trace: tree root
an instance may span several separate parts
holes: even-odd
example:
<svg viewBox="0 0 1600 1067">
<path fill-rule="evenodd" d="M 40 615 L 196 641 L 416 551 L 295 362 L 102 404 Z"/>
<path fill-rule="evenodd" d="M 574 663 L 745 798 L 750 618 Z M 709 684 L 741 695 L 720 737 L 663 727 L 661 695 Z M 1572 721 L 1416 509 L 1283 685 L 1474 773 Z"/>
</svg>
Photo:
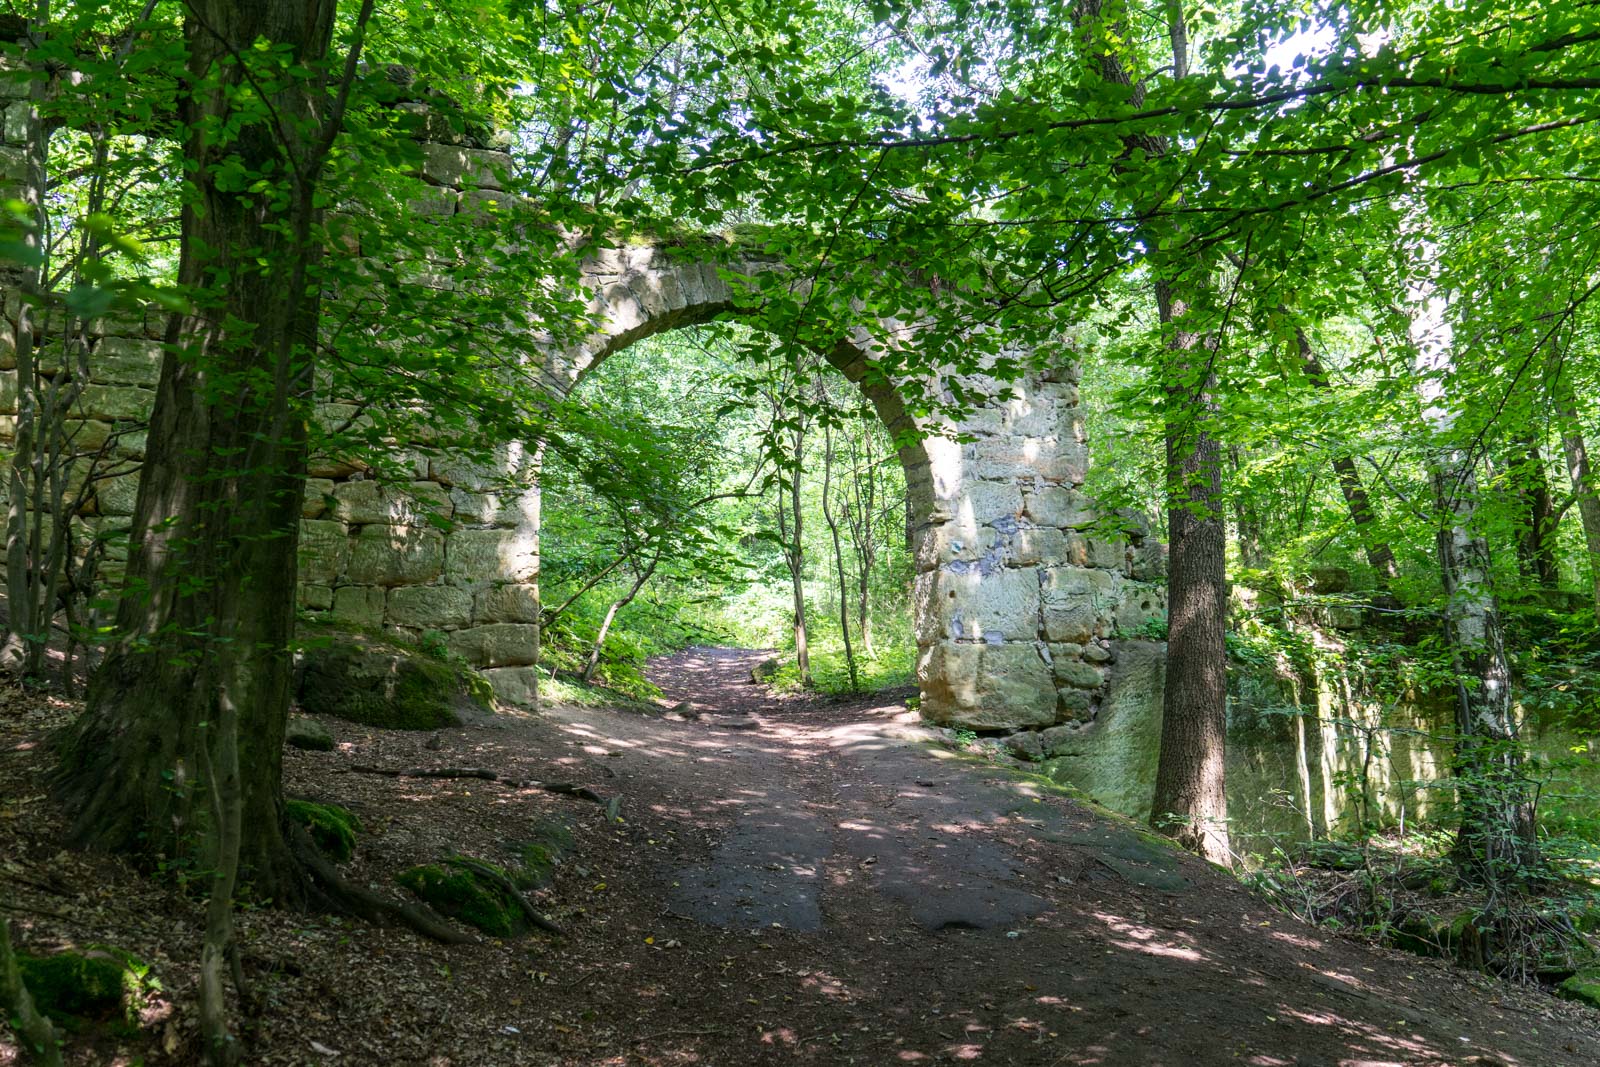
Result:
<svg viewBox="0 0 1600 1067">
<path fill-rule="evenodd" d="M 344 879 L 316 847 L 304 829 L 295 823 L 286 828 L 290 846 L 332 908 L 379 925 L 403 925 L 426 937 L 444 944 L 476 944 L 477 939 L 446 924 L 420 907 L 393 902 L 369 890 L 357 886 Z"/>
<path fill-rule="evenodd" d="M 417 767 L 403 769 L 385 768 L 356 764 L 348 769 L 353 772 L 393 777 L 453 779 L 475 779 L 496 782 L 515 788 L 532 788 L 563 795 L 567 795 L 608 806 L 608 800 L 587 787 L 567 783 L 515 778 L 484 768 L 452 767 L 431 768 Z"/>
<path fill-rule="evenodd" d="M 18 1038 L 25 1054 L 31 1053 L 36 1062 L 47 1067 L 60 1067 L 62 1059 L 53 1025 L 37 1009 L 21 978 L 11 944 L 9 926 L 0 916 L 0 1006 L 7 1016 L 15 1019 Z"/>
<path fill-rule="evenodd" d="M 522 892 L 504 874 L 487 864 L 469 857 L 457 855 L 446 858 L 445 863 L 464 869 L 493 883 L 514 900 L 525 917 L 533 926 L 557 936 L 566 937 L 564 929 L 538 912 Z"/>
</svg>

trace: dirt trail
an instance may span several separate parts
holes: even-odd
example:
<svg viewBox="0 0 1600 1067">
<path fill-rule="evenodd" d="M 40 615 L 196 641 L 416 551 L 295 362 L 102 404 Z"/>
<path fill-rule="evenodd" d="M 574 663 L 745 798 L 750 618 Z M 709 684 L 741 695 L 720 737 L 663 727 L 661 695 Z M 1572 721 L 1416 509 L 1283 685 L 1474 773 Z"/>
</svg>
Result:
<svg viewBox="0 0 1600 1067">
<path fill-rule="evenodd" d="M 770 955 L 759 980 L 725 967 L 733 983 L 695 1016 L 719 1031 L 694 1051 L 698 1061 L 728 1065 L 801 1059 L 829 1065 L 969 1061 L 997 1064 L 1600 1064 L 1600 1016 L 1427 961 L 1335 938 L 1280 915 L 1212 868 L 1007 771 L 938 749 L 902 707 L 775 699 L 748 680 L 763 652 L 697 648 L 652 664 L 653 676 L 671 700 L 689 700 L 702 719 L 683 723 L 556 708 L 551 715 L 567 729 L 627 753 L 614 761 L 618 788 L 682 839 L 700 837 L 702 853 L 662 856 L 669 912 L 703 926 L 762 939 Z"/>
<path fill-rule="evenodd" d="M 289 794 L 348 805 L 364 824 L 347 876 L 391 893 L 397 872 L 459 851 L 503 863 L 535 825 L 555 820 L 571 826 L 576 844 L 537 901 L 569 934 L 444 948 L 400 930 L 252 907 L 239 913 L 247 979 L 266 1010 L 247 1026 L 251 1064 L 335 1067 L 742 1067 L 769 1064 L 878 1067 L 908 1064 L 1137 1067 L 1426 1064 L 1590 1067 L 1600 1061 L 1600 1013 L 1412 956 L 1370 948 L 1284 918 L 1220 872 L 1008 770 L 940 749 L 900 703 L 881 698 L 845 703 L 774 697 L 748 679 L 764 653 L 698 648 L 651 664 L 671 702 L 689 701 L 689 716 L 557 707 L 535 716 L 501 715 L 433 736 L 332 723 L 335 752 L 285 752 Z M 41 710 L 0 712 L 0 896 L 30 952 L 109 942 L 147 959 L 164 984 L 137 1035 L 72 1048 L 72 1064 L 195 1062 L 194 973 L 203 903 L 112 859 L 61 851 L 62 814 L 46 801 L 46 732 L 71 717 L 70 705 Z M 357 766 L 489 767 L 515 777 L 578 782 L 621 800 L 621 824 L 584 799 L 470 779 L 401 779 L 357 773 Z"/>
</svg>

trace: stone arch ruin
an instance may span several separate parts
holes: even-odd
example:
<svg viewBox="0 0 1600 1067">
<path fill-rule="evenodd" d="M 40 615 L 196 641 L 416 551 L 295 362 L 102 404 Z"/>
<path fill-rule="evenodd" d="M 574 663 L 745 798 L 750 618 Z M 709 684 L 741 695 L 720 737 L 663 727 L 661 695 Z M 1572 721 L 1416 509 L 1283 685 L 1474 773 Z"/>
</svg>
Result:
<svg viewBox="0 0 1600 1067">
<path fill-rule="evenodd" d="M 983 731 L 1092 722 L 1103 699 L 1112 634 L 1164 613 L 1160 545 L 1134 527 L 1111 539 L 1094 532 L 1095 510 L 1083 491 L 1088 455 L 1074 365 L 1026 373 L 957 424 L 916 425 L 896 389 L 882 383 L 862 386 L 893 433 L 915 430 L 924 436 L 901 450 L 910 500 L 908 528 L 916 562 L 913 601 L 923 715 L 934 721 Z M 409 476 L 382 483 L 355 465 L 329 456 L 314 460 L 302 524 L 301 606 L 335 621 L 416 636 L 431 631 L 480 670 L 508 703 L 536 704 L 540 610 L 538 450 L 532 442 L 507 442 L 492 467 L 398 451 Z M 544 375 L 559 392 L 570 390 L 601 359 L 650 334 L 743 313 L 740 280 L 773 268 L 772 259 L 707 242 L 703 256 L 649 244 L 623 243 L 591 253 L 580 272 L 595 331 L 574 349 L 552 351 Z M 163 315 L 154 310 L 110 315 L 92 326 L 94 378 L 73 412 L 80 448 L 105 444 L 133 465 L 143 449 L 137 425 L 151 409 L 162 356 Z M 473 211 L 474 197 L 492 194 L 511 157 L 485 147 L 460 143 L 425 143 L 423 175 L 451 211 Z M 134 505 L 136 472 L 98 481 L 82 521 L 86 538 L 125 525 Z M 0 446 L 10 445 L 17 407 L 15 356 L 0 345 Z M 865 330 L 841 338 L 826 358 L 853 382 L 868 382 Z M 24 145 L 0 142 L 0 186 L 12 187 L 25 176 Z M 8 319 L 15 316 L 15 287 L 0 277 Z M 0 79 L 0 93 L 16 98 L 23 83 Z M 449 519 L 445 529 L 425 520 L 428 512 Z"/>
</svg>

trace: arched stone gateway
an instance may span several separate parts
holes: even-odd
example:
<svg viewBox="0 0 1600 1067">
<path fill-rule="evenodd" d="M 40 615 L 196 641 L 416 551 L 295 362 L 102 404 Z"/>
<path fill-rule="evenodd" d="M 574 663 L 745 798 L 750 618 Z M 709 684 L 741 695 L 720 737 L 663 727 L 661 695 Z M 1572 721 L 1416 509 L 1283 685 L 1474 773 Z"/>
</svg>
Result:
<svg viewBox="0 0 1600 1067">
<path fill-rule="evenodd" d="M 1083 491 L 1089 449 L 1079 407 L 1076 365 L 1031 372 L 1015 383 L 978 383 L 992 398 L 959 423 L 917 424 L 899 392 L 880 380 L 868 386 L 869 332 L 859 328 L 825 353 L 827 360 L 864 391 L 893 435 L 920 438 L 900 451 L 908 492 L 908 534 L 916 563 L 913 605 L 923 714 L 932 721 L 982 730 L 1092 722 L 1104 688 L 1110 635 L 1165 613 L 1161 545 L 1132 527 L 1115 539 L 1094 534 L 1095 511 Z M 553 366 L 553 386 L 567 390 L 604 357 L 655 333 L 741 313 L 741 281 L 775 266 L 762 256 L 686 258 L 682 248 L 630 245 L 599 251 L 584 264 L 583 279 L 597 331 Z"/>
<path fill-rule="evenodd" d="M 982 730 L 1079 724 L 1093 720 L 1103 694 L 1112 634 L 1164 613 L 1160 545 L 1133 529 L 1112 540 L 1092 532 L 1093 507 L 1082 491 L 1088 459 L 1074 366 L 1059 366 L 992 389 L 994 396 L 958 424 L 916 426 L 894 387 L 868 381 L 867 331 L 859 329 L 825 353 L 831 363 L 861 386 L 893 433 L 918 440 L 900 450 L 908 487 L 908 528 L 917 568 L 913 595 L 923 713 L 934 721 Z M 369 470 L 332 456 L 313 460 L 302 529 L 301 607 L 339 622 L 439 640 L 481 669 L 505 701 L 536 703 L 540 606 L 537 450 L 530 442 L 511 442 L 488 466 L 400 451 L 405 476 L 380 482 Z M 564 393 L 604 357 L 652 334 L 742 313 L 740 280 L 775 267 L 772 259 L 706 240 L 698 256 L 680 241 L 670 248 L 630 243 L 593 252 L 580 273 L 595 331 L 573 350 L 552 352 L 544 372 L 552 388 Z M 161 359 L 162 315 L 116 314 L 92 326 L 94 378 L 73 411 L 79 447 L 139 460 L 143 444 L 137 425 L 151 410 Z M 423 174 L 452 210 L 471 211 L 510 159 L 477 146 L 428 144 Z M 125 473 L 96 482 L 82 524 L 83 541 L 128 526 L 138 475 Z M 0 444 L 9 444 L 18 403 L 14 354 L 0 344 Z M 19 147 L 0 144 L 0 185 L 18 180 Z M 349 418 L 351 410 L 327 404 L 326 418 Z M 6 316 L 13 317 L 18 297 L 5 292 Z M 116 580 L 114 547 L 105 578 Z"/>
</svg>

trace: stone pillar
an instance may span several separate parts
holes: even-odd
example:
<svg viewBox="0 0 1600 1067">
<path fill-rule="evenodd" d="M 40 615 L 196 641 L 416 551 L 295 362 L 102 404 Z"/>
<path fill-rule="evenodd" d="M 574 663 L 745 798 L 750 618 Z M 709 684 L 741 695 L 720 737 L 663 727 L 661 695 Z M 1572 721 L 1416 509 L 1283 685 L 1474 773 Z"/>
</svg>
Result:
<svg viewBox="0 0 1600 1067">
<path fill-rule="evenodd" d="M 923 715 L 932 721 L 975 730 L 1012 730 L 1093 721 L 1101 702 L 1112 634 L 1164 613 L 1164 591 L 1147 581 L 1160 575 L 1160 546 L 1146 540 L 1139 524 L 1119 521 L 1107 531 L 1082 489 L 1089 461 L 1073 366 L 1055 372 L 1030 374 L 1011 386 L 989 385 L 996 398 L 953 428 L 953 436 L 927 438 L 929 484 L 926 520 L 912 531 L 917 568 L 914 601 Z"/>
</svg>

